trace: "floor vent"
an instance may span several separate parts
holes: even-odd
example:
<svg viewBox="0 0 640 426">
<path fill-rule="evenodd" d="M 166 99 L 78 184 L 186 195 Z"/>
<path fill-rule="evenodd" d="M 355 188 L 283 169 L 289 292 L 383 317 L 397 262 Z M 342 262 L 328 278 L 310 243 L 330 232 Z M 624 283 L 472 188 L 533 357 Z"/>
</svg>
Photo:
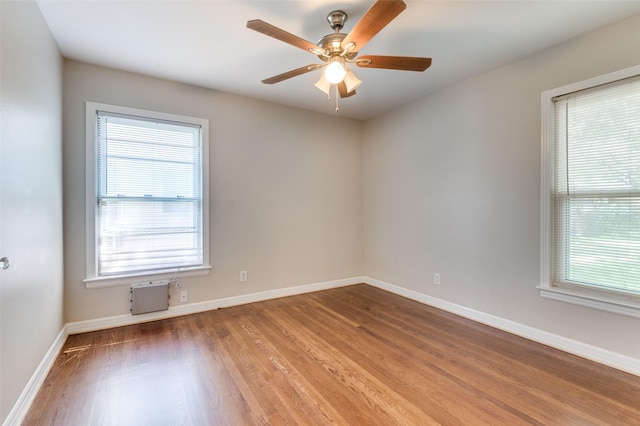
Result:
<svg viewBox="0 0 640 426">
<path fill-rule="evenodd" d="M 131 285 L 131 313 L 134 315 L 158 311 L 167 310 L 169 305 L 169 284 L 166 280 L 161 282 L 151 282 L 144 284 Z"/>
</svg>

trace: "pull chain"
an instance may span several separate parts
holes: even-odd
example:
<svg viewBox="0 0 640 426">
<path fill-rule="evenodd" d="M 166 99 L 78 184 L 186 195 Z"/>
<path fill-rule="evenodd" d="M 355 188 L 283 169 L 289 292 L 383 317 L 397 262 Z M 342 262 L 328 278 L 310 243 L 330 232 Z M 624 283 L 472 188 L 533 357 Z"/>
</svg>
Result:
<svg viewBox="0 0 640 426">
<path fill-rule="evenodd" d="M 336 107 L 335 111 L 338 112 L 339 110 L 339 92 L 338 85 L 335 85 L 335 95 Z M 327 93 L 327 97 L 328 101 L 331 101 L 331 97 L 330 93 L 331 91 L 330 89 Z"/>
</svg>

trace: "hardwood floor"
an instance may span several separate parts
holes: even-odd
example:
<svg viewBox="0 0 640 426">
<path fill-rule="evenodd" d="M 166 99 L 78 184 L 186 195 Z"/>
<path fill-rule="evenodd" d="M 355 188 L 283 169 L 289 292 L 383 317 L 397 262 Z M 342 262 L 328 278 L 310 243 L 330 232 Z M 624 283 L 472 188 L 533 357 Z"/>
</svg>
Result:
<svg viewBox="0 0 640 426">
<path fill-rule="evenodd" d="M 144 324 L 70 336 L 26 417 L 24 425 L 239 425 L 243 424 L 348 425 L 482 425 L 542 424 L 547 425 L 640 425 L 640 378 L 532 342 L 363 284 L 225 309 Z"/>
</svg>

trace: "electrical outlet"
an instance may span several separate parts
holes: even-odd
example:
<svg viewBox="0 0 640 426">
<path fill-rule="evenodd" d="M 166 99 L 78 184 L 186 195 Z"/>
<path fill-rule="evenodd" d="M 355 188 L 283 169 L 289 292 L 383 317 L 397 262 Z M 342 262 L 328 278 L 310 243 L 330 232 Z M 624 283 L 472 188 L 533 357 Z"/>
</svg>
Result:
<svg viewBox="0 0 640 426">
<path fill-rule="evenodd" d="M 433 278 L 433 282 L 435 285 L 439 285 L 441 284 L 440 275 L 439 273 L 434 273 Z"/>
<path fill-rule="evenodd" d="M 182 303 L 187 302 L 188 298 L 188 294 L 187 290 L 184 290 L 180 291 L 180 302 Z"/>
<path fill-rule="evenodd" d="M 240 282 L 246 282 L 248 279 L 248 274 L 246 270 L 242 271 L 240 271 Z"/>
</svg>

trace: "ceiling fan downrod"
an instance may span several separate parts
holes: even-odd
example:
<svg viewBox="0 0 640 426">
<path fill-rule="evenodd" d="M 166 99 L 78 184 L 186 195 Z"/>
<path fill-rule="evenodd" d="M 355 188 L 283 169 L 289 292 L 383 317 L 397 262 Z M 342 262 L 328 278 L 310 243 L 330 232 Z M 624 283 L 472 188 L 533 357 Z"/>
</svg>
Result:
<svg viewBox="0 0 640 426">
<path fill-rule="evenodd" d="M 334 10 L 328 14 L 327 19 L 332 29 L 337 33 L 343 28 L 345 23 L 347 19 L 347 15 L 344 11 L 338 10 Z"/>
</svg>

